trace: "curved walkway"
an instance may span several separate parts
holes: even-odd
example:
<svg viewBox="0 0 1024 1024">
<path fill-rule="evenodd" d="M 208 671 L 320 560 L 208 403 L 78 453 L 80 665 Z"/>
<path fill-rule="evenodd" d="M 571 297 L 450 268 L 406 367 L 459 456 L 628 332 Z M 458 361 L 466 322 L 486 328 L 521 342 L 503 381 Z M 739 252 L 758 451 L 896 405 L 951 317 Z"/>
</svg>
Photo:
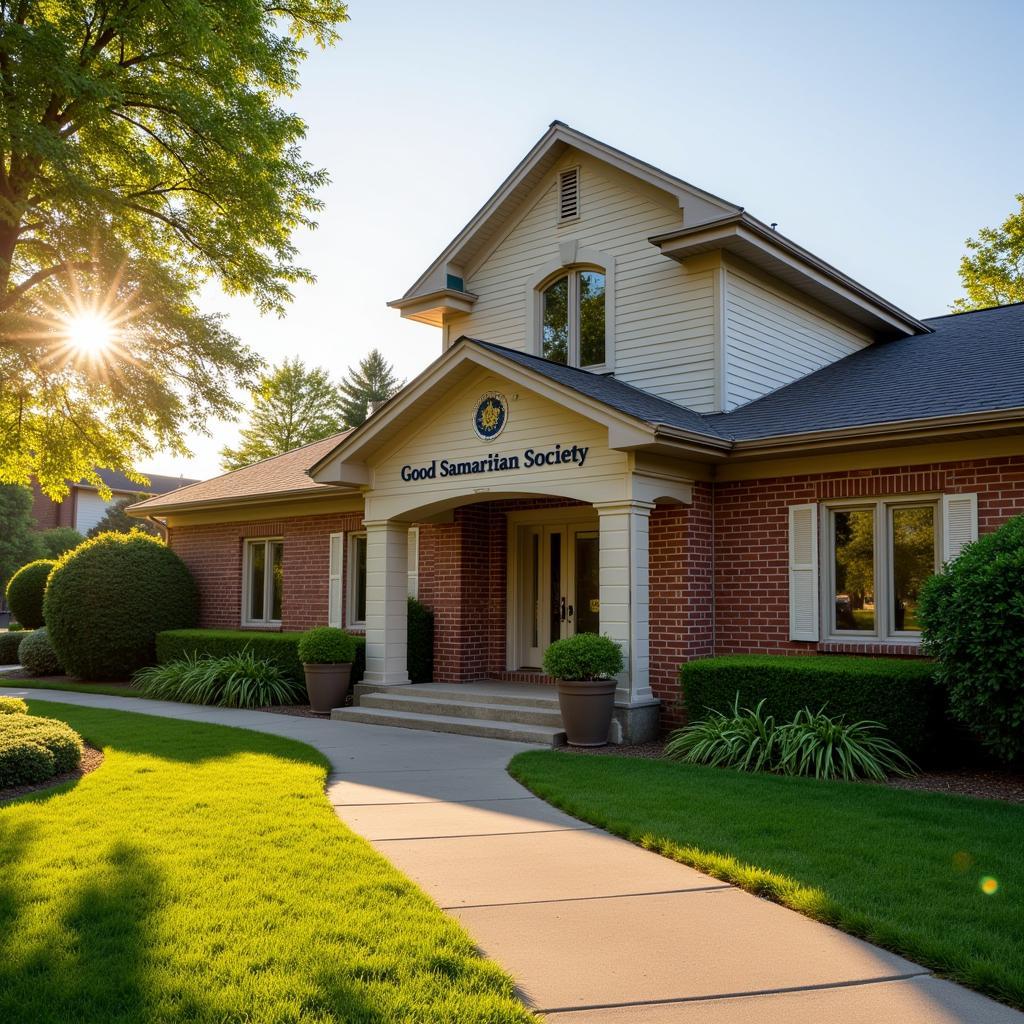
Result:
<svg viewBox="0 0 1024 1024">
<path fill-rule="evenodd" d="M 340 818 L 370 841 L 465 926 L 484 951 L 515 976 L 525 1001 L 553 1024 L 782 1024 L 881 1024 L 1024 1024 L 1024 1015 L 934 976 L 918 965 L 586 825 L 540 801 L 508 776 L 504 768 L 513 754 L 527 747 L 503 741 L 100 695 L 19 688 L 14 684 L 0 687 L 2 694 L 242 727 L 293 738 L 321 750 L 332 764 L 327 793 Z"/>
</svg>

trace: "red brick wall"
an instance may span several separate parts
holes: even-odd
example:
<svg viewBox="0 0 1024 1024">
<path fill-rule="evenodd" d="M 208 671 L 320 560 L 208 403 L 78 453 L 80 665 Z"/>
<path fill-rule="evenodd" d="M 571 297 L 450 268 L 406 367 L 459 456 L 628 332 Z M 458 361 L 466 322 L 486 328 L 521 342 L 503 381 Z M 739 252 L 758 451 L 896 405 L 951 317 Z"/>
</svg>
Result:
<svg viewBox="0 0 1024 1024">
<path fill-rule="evenodd" d="M 198 584 L 201 597 L 200 625 L 206 628 L 240 628 L 241 615 L 243 543 L 246 538 L 279 537 L 284 538 L 282 629 L 298 630 L 326 624 L 328 619 L 329 537 L 331 533 L 361 530 L 361 515 L 348 514 L 297 517 L 249 522 L 175 527 L 170 530 L 169 543 L 187 564 Z"/>
<path fill-rule="evenodd" d="M 819 645 L 788 640 L 788 505 L 851 497 L 878 497 L 924 493 L 979 493 L 979 531 L 991 532 L 1013 515 L 1024 513 L 1024 457 L 1016 456 L 966 462 L 920 465 L 716 484 L 714 493 L 715 653 L 748 653 L 763 652 L 816 653 Z M 882 644 L 871 653 L 891 653 Z"/>
</svg>

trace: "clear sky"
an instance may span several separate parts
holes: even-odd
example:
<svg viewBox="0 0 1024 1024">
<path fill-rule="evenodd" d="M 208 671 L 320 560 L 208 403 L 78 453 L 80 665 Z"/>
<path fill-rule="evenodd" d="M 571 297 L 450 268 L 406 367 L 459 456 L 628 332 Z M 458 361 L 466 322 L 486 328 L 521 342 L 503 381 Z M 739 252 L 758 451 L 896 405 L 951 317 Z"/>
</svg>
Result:
<svg viewBox="0 0 1024 1024">
<path fill-rule="evenodd" d="M 343 41 L 329 52 L 314 51 L 304 69 L 302 89 L 289 103 L 309 124 L 304 154 L 332 176 L 318 230 L 297 237 L 303 261 L 318 276 L 316 285 L 299 288 L 286 318 L 261 317 L 250 304 L 208 289 L 203 306 L 228 313 L 231 329 L 272 362 L 295 354 L 338 375 L 376 345 L 405 377 L 412 377 L 440 353 L 440 330 L 402 320 L 385 302 L 401 295 L 491 194 L 555 118 L 740 205 L 917 317 L 942 314 L 959 293 L 957 269 L 965 238 L 1006 218 L 1024 187 L 1024 2 L 717 2 L 539 2 L 351 0 Z M 237 426 L 211 421 L 212 438 L 191 438 L 195 459 L 156 458 L 146 469 L 206 478 L 219 472 L 217 451 L 234 440 Z"/>
</svg>

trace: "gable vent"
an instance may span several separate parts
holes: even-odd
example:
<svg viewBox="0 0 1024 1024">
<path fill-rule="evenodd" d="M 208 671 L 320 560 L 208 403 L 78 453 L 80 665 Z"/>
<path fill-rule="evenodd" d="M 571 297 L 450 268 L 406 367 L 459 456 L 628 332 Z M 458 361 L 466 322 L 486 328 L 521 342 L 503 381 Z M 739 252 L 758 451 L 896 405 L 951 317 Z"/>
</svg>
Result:
<svg viewBox="0 0 1024 1024">
<path fill-rule="evenodd" d="M 559 220 L 563 221 L 579 217 L 579 168 L 572 168 L 559 173 Z"/>
</svg>

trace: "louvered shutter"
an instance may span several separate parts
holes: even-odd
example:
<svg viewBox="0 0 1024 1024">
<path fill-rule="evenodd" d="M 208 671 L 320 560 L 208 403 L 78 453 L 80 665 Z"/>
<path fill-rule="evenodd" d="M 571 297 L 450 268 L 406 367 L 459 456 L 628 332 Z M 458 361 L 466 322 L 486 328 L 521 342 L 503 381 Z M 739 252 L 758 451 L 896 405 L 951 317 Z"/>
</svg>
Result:
<svg viewBox="0 0 1024 1024">
<path fill-rule="evenodd" d="M 559 220 L 567 220 L 579 216 L 579 168 L 572 168 L 559 173 Z"/>
<path fill-rule="evenodd" d="M 419 527 L 411 527 L 408 532 L 407 564 L 408 568 L 408 596 L 418 598 L 418 575 L 419 553 Z"/>
<path fill-rule="evenodd" d="M 977 539 L 978 533 L 977 494 L 968 493 L 964 494 L 947 494 L 942 496 L 942 558 L 944 563 L 955 559 L 965 545 Z"/>
<path fill-rule="evenodd" d="M 333 627 L 341 628 L 343 623 L 342 618 L 343 567 L 344 533 L 332 533 L 329 538 L 329 585 L 328 624 Z"/>
<path fill-rule="evenodd" d="M 789 593 L 790 639 L 804 641 L 817 641 L 819 637 L 818 552 L 817 504 L 789 506 Z"/>
</svg>

